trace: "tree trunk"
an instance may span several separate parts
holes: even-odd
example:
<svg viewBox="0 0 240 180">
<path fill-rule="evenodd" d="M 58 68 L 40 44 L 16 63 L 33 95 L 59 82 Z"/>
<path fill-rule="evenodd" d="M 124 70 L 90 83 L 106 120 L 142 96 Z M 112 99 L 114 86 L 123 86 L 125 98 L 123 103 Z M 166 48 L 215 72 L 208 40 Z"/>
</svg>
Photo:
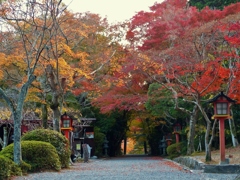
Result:
<svg viewBox="0 0 240 180">
<path fill-rule="evenodd" d="M 205 158 L 206 162 L 208 162 L 212 160 L 211 157 L 211 150 L 212 142 L 214 138 L 216 123 L 217 125 L 217 120 L 215 119 L 211 130 L 211 122 L 208 118 L 207 123 L 207 127 L 205 135 Z M 209 141 L 210 134 L 210 130 L 211 132 L 211 137 Z"/>
<path fill-rule="evenodd" d="M 211 144 L 209 144 L 205 142 L 205 161 L 208 162 L 212 160 L 211 157 Z"/>
<path fill-rule="evenodd" d="M 144 141 L 144 154 L 148 154 L 147 147 L 147 143 L 148 142 Z"/>
<path fill-rule="evenodd" d="M 59 108 L 58 95 L 54 94 L 53 93 L 52 102 L 51 106 L 50 106 L 53 112 L 53 130 L 60 132 L 60 118 L 61 114 Z"/>
<path fill-rule="evenodd" d="M 60 116 L 61 116 L 60 112 L 58 108 L 52 109 L 53 111 L 53 130 L 60 132 Z"/>
<path fill-rule="evenodd" d="M 54 70 L 52 66 L 50 65 L 48 65 L 46 69 L 48 80 L 51 87 L 52 99 L 52 101 L 50 107 L 52 109 L 53 113 L 53 130 L 60 132 L 60 119 L 61 113 L 59 107 L 59 98 L 63 96 L 63 92 L 62 87 L 65 81 L 61 82 L 63 83 L 61 85 L 58 80 L 58 76 L 57 75 L 55 75 L 59 73 L 54 73 Z M 58 72 L 58 69 L 57 70 Z"/>
<path fill-rule="evenodd" d="M 5 148 L 8 144 L 8 138 L 7 127 L 3 127 L 4 134 L 3 137 L 3 148 Z"/>
<path fill-rule="evenodd" d="M 124 155 L 126 155 L 127 151 L 127 137 L 125 137 L 124 140 Z"/>
<path fill-rule="evenodd" d="M 195 129 L 195 127 L 197 119 L 197 115 L 199 110 L 197 105 L 195 105 L 191 114 L 190 118 L 189 129 L 189 133 L 187 147 L 187 155 L 188 155 L 192 154 L 195 150 L 194 145 Z"/>
<path fill-rule="evenodd" d="M 205 158 L 206 162 L 212 161 L 211 160 L 211 149 L 209 143 L 209 138 L 211 126 L 211 122 L 207 122 L 207 128 L 205 134 Z"/>
<path fill-rule="evenodd" d="M 233 119 L 230 119 L 228 120 L 231 134 L 233 146 L 235 147 L 239 145 L 239 143 L 236 137 L 236 127 Z"/>
<path fill-rule="evenodd" d="M 10 107 L 13 115 L 14 121 L 14 162 L 19 165 L 20 165 L 21 161 L 22 161 L 21 144 L 21 132 L 22 114 L 24 102 L 25 101 L 28 90 L 29 87 L 36 77 L 33 75 L 28 75 L 29 79 L 28 80 L 22 87 L 18 97 L 17 105 L 16 107 L 13 105 L 11 100 L 5 97 L 5 99 Z"/>
<path fill-rule="evenodd" d="M 48 117 L 47 104 L 42 104 L 42 118 L 43 128 L 47 129 L 48 127 Z"/>
<path fill-rule="evenodd" d="M 22 117 L 21 115 L 22 111 L 18 111 L 13 114 L 14 118 L 14 162 L 19 165 L 20 164 L 22 160 L 21 145 L 21 121 Z"/>
</svg>

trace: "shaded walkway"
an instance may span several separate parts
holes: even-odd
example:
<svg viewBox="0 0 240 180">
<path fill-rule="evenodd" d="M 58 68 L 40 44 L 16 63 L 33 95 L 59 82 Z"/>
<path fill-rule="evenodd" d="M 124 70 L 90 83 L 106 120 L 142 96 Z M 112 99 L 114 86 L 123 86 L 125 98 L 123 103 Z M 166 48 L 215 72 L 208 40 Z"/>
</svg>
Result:
<svg viewBox="0 0 240 180">
<path fill-rule="evenodd" d="M 152 157 L 139 155 L 135 156 L 127 155 L 128 156 L 114 158 L 90 160 L 90 163 L 75 163 L 70 169 L 64 170 L 60 172 L 48 172 L 31 174 L 25 177 L 15 177 L 14 180 L 77 180 L 81 179 L 92 180 L 110 180 L 108 179 L 117 180 L 148 180 L 146 179 L 155 180 L 163 179 L 182 180 L 221 180 L 231 180 L 235 179 L 236 175 L 210 174 L 203 173 L 198 171 L 193 173 L 187 170 L 180 165 L 172 161 L 167 160 L 160 157 Z"/>
</svg>

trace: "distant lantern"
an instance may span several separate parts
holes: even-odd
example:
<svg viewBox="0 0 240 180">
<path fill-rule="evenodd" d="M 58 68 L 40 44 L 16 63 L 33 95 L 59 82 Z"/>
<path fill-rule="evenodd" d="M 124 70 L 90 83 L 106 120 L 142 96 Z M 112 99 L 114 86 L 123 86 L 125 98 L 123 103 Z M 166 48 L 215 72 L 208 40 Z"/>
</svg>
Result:
<svg viewBox="0 0 240 180">
<path fill-rule="evenodd" d="M 173 129 L 174 127 L 174 133 L 180 133 L 182 127 L 181 126 L 179 123 L 175 123 L 177 124 L 174 124 Z"/>
<path fill-rule="evenodd" d="M 178 122 L 174 124 L 173 127 L 174 132 L 173 133 L 175 134 L 176 142 L 177 143 L 181 142 L 180 141 L 180 133 L 182 129 L 182 127 L 180 123 Z"/>
<path fill-rule="evenodd" d="M 225 119 L 229 119 L 231 118 L 230 113 L 230 106 L 237 101 L 233 100 L 227 96 L 222 92 L 216 96 L 208 101 L 208 102 L 213 104 L 214 108 L 214 114 L 211 119 L 215 119 L 219 120 L 219 128 L 220 134 L 219 138 L 220 144 L 220 153 L 221 159 L 220 164 L 228 164 L 228 161 L 226 161 L 225 156 L 225 136 L 224 132 L 225 126 Z"/>
<path fill-rule="evenodd" d="M 70 135 L 69 136 L 70 131 L 74 130 L 73 129 L 72 125 L 73 123 L 73 119 L 66 114 L 66 111 L 61 117 L 61 130 L 64 134 L 67 139 L 69 139 Z"/>
<path fill-rule="evenodd" d="M 169 132 L 166 136 L 166 141 L 168 146 L 170 146 L 172 141 L 172 134 L 170 133 Z"/>
</svg>

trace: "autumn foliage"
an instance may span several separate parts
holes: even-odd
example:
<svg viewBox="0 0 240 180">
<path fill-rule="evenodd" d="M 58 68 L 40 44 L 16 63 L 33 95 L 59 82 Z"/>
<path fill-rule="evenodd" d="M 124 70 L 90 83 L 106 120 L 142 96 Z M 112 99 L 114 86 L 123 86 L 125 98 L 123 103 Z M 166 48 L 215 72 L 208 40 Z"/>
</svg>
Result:
<svg viewBox="0 0 240 180">
<path fill-rule="evenodd" d="M 240 44 L 240 3 L 231 4 L 222 10 L 212 9 L 206 7 L 201 10 L 189 5 L 187 0 L 166 0 L 161 3 L 155 3 L 148 12 L 140 11 L 128 22 L 110 26 L 106 19 L 102 19 L 99 15 L 90 13 L 73 13 L 67 10 L 64 5 L 56 1 L 42 0 L 37 3 L 29 4 L 25 12 L 21 5 L 22 1 L 9 1 L 1 4 L 0 15 L 5 21 L 6 30 L 0 32 L 0 81 L 1 85 L 0 92 L 1 97 L 6 97 L 13 111 L 17 109 L 18 100 L 29 104 L 46 105 L 52 112 L 50 117 L 58 120 L 62 111 L 71 109 L 67 106 L 72 102 L 80 115 L 78 97 L 86 93 L 91 106 L 97 107 L 103 113 L 111 113 L 115 111 L 132 113 L 131 119 L 135 120 L 141 116 L 143 121 L 153 115 L 146 109 L 146 102 L 150 99 L 148 93 L 151 84 L 156 83 L 160 86 L 159 91 L 166 91 L 167 101 L 171 101 L 171 105 L 177 109 L 179 99 L 188 103 L 188 110 L 196 105 L 206 117 L 207 122 L 211 124 L 207 117 L 203 103 L 219 91 L 223 91 L 232 98 L 240 102 L 240 88 L 239 84 L 240 74 L 239 50 Z M 20 107 L 17 118 L 22 116 L 23 102 Z M 163 123 L 165 116 L 163 111 L 158 115 Z M 159 98 L 159 94 L 155 93 L 156 98 L 163 99 L 164 95 Z M 21 95 L 21 87 L 26 87 Z M 68 98 L 69 94 L 75 98 Z M 24 21 L 19 17 L 25 17 Z M 121 34 L 123 29 L 125 35 Z M 52 8 L 50 12 L 48 8 Z"/>
</svg>

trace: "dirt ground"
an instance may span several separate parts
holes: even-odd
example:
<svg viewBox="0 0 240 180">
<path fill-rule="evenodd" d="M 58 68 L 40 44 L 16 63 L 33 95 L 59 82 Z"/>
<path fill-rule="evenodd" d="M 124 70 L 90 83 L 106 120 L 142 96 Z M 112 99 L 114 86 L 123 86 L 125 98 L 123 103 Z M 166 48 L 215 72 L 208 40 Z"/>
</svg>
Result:
<svg viewBox="0 0 240 180">
<path fill-rule="evenodd" d="M 240 164 L 240 146 L 236 147 L 233 147 L 225 149 L 225 157 L 228 158 L 229 158 L 229 164 Z M 194 158 L 195 158 L 203 162 L 203 163 L 210 164 L 219 164 L 220 160 L 220 151 L 218 150 L 214 150 L 214 152 L 213 150 L 211 154 L 212 156 L 212 161 L 210 162 L 205 162 L 205 152 L 198 153 L 194 153 Z"/>
</svg>

